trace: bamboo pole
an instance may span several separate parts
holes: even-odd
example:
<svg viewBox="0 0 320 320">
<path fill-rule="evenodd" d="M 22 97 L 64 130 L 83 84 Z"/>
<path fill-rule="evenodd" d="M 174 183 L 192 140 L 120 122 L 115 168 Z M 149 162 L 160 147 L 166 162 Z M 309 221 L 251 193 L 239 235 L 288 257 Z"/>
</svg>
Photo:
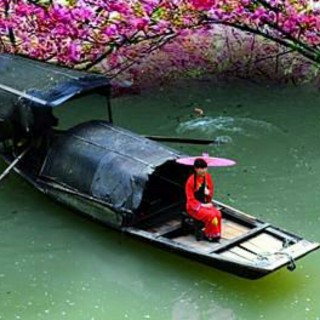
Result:
<svg viewBox="0 0 320 320">
<path fill-rule="evenodd" d="M 28 150 L 29 152 L 30 147 L 27 147 L 21 154 L 17 156 L 13 162 L 8 166 L 0 176 L 0 182 L 4 179 L 17 164 L 24 156 L 27 152 Z"/>
</svg>

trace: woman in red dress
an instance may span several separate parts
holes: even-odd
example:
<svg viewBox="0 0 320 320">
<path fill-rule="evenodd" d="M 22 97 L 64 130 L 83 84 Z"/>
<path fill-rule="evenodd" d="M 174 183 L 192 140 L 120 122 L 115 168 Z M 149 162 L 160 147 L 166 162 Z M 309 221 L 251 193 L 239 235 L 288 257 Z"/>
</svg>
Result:
<svg viewBox="0 0 320 320">
<path fill-rule="evenodd" d="M 194 169 L 195 173 L 188 178 L 185 188 L 187 201 L 186 206 L 187 213 L 193 218 L 201 221 L 204 223 L 204 227 L 203 231 L 208 240 L 219 240 L 221 236 L 221 212 L 213 206 L 212 202 L 214 187 L 212 179 L 210 175 L 207 171 L 207 163 L 201 158 L 199 158 L 194 161 Z"/>
</svg>

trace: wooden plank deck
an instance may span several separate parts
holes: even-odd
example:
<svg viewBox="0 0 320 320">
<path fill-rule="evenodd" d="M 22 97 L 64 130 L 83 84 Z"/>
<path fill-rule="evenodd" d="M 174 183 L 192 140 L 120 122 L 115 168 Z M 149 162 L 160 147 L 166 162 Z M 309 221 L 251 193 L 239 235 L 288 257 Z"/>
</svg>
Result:
<svg viewBox="0 0 320 320">
<path fill-rule="evenodd" d="M 228 240 L 216 247 L 212 253 L 216 253 L 219 251 L 224 251 L 229 248 L 234 247 L 257 235 L 264 231 L 265 229 L 269 227 L 269 223 L 265 223 L 248 230 L 248 231 L 238 236 Z"/>
<path fill-rule="evenodd" d="M 237 255 L 243 259 L 246 259 L 252 262 L 253 260 L 254 262 L 257 258 L 257 255 L 250 252 L 237 246 L 238 247 L 233 247 L 229 250 L 228 251 L 233 253 Z"/>
<path fill-rule="evenodd" d="M 167 221 L 165 223 L 148 228 L 146 231 L 154 233 L 163 234 L 175 228 L 178 228 L 181 224 L 181 223 L 180 219 L 175 218 Z"/>
<path fill-rule="evenodd" d="M 258 254 L 273 253 L 278 251 L 282 249 L 283 247 L 283 242 L 277 238 L 273 236 L 266 233 L 263 233 L 241 244 L 241 246 L 253 252 Z"/>
<path fill-rule="evenodd" d="M 236 253 L 229 250 L 230 251 L 226 251 L 221 254 L 222 257 L 229 258 L 233 260 L 239 261 L 240 262 L 246 264 L 250 262 L 252 261 L 248 259 L 247 259 L 244 257 Z"/>
<path fill-rule="evenodd" d="M 250 229 L 251 228 L 242 225 L 233 221 L 227 219 L 223 219 L 222 222 L 222 238 L 228 239 L 232 239 L 241 235 L 249 231 Z"/>
<path fill-rule="evenodd" d="M 222 236 L 219 242 L 199 241 L 196 240 L 194 234 L 182 235 L 174 238 L 173 241 L 180 243 L 193 249 L 205 253 L 219 253 L 223 256 L 242 261 L 251 262 L 256 260 L 261 255 L 268 254 L 279 251 L 283 246 L 282 241 L 272 235 L 265 233 L 264 230 L 270 226 L 267 224 L 262 224 L 258 226 L 250 228 L 230 219 L 224 218 L 222 222 Z M 160 225 L 148 228 L 146 231 L 151 232 L 159 236 L 164 236 L 169 232 L 179 229 L 181 225 L 181 220 L 178 218 L 174 218 Z"/>
<path fill-rule="evenodd" d="M 219 242 L 200 241 L 197 241 L 194 236 L 194 235 L 189 234 L 189 235 L 182 236 L 174 238 L 174 242 L 175 241 L 179 243 L 182 243 L 194 249 L 207 253 L 211 252 L 214 248 L 218 246 L 222 243 L 227 243 L 227 240 L 221 238 Z"/>
</svg>

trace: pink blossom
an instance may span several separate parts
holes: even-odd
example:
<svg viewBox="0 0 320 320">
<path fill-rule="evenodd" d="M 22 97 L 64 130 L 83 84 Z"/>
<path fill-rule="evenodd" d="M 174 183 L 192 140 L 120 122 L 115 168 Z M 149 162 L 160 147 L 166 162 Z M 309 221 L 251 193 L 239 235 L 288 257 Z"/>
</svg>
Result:
<svg viewBox="0 0 320 320">
<path fill-rule="evenodd" d="M 313 51 L 315 61 L 319 59 L 320 27 L 320 15 L 307 9 L 308 0 L 267 0 L 254 2 L 247 0 L 110 0 L 79 0 L 73 5 L 54 4 L 42 7 L 26 0 L 16 1 L 0 0 L 0 36 L 5 50 L 33 56 L 40 59 L 50 56 L 55 55 L 58 60 L 71 65 L 75 65 L 84 61 L 93 61 L 101 53 L 110 51 L 114 55 L 119 55 L 116 64 L 120 65 L 125 60 L 127 53 L 131 58 L 133 50 L 140 50 L 134 55 L 138 57 L 155 45 L 168 37 L 178 36 L 188 38 L 185 34 L 202 26 L 203 33 L 211 30 L 211 24 L 221 24 L 234 25 L 248 31 L 252 30 L 262 33 L 267 33 L 279 41 L 292 43 L 292 38 L 297 40 L 310 49 L 308 55 Z M 9 3 L 9 9 L 5 13 L 5 9 Z M 11 42 L 13 34 L 16 42 Z M 288 35 L 292 37 L 289 42 Z"/>
</svg>

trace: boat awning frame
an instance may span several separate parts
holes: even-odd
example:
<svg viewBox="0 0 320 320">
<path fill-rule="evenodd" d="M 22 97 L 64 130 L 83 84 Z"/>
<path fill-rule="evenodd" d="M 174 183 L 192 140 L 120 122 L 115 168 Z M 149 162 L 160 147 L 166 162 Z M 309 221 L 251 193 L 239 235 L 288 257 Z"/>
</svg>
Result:
<svg viewBox="0 0 320 320">
<path fill-rule="evenodd" d="M 111 87 L 110 80 L 106 77 L 102 75 L 75 70 L 19 56 L 7 54 L 0 54 L 0 97 L 4 94 L 11 96 L 11 102 L 18 103 L 31 103 L 33 107 L 49 107 L 54 108 L 77 96 L 95 92 L 109 97 Z M 14 95 L 15 99 L 12 99 Z"/>
<path fill-rule="evenodd" d="M 51 115 L 51 109 L 59 106 L 72 99 L 82 96 L 96 93 L 106 97 L 106 104 L 108 111 L 109 121 L 112 122 L 112 115 L 110 99 L 111 97 L 111 86 L 110 79 L 101 74 L 90 73 L 64 67 L 58 66 L 52 63 L 48 63 L 16 55 L 4 54 L 0 54 L 0 122 L 18 125 L 25 133 L 38 131 L 36 127 L 47 127 L 54 126 Z"/>
</svg>

